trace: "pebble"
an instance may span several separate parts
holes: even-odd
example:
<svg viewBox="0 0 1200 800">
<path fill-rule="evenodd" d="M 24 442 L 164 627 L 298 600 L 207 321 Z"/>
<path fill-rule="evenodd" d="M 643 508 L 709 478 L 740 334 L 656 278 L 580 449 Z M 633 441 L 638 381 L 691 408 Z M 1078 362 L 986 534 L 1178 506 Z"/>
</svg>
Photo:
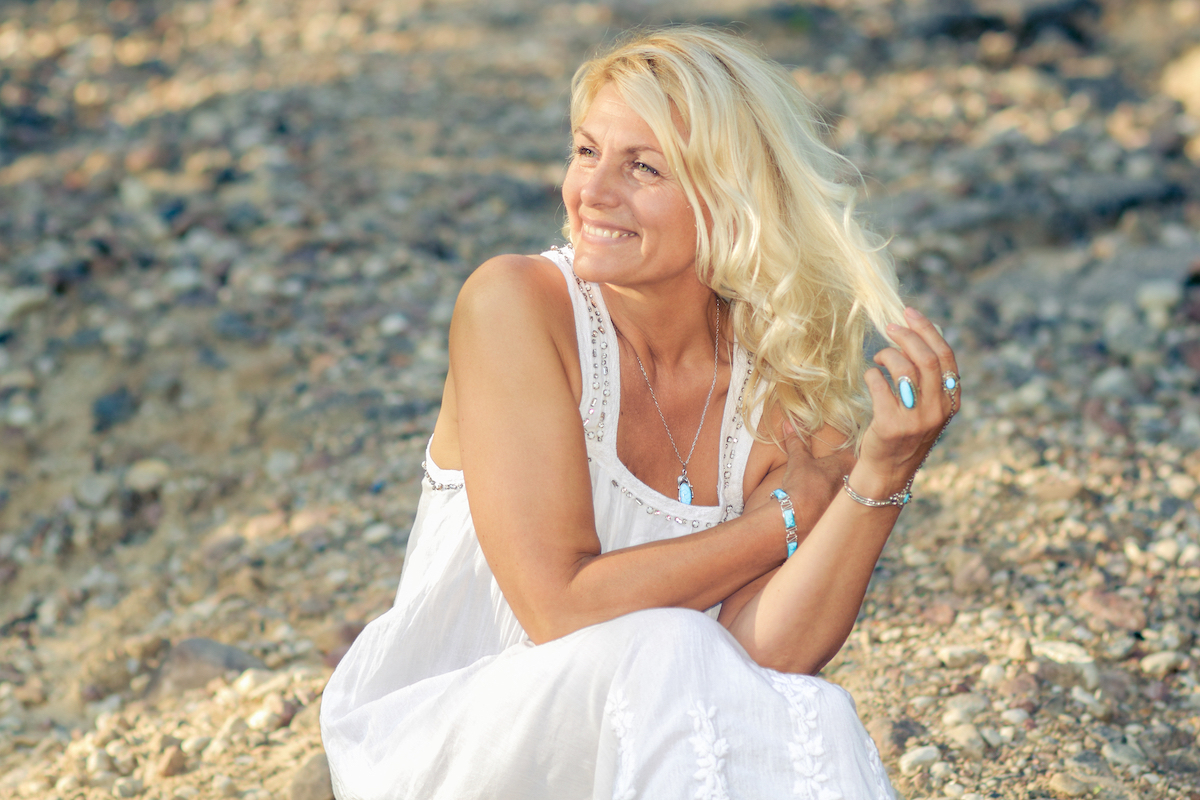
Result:
<svg viewBox="0 0 1200 800">
<path fill-rule="evenodd" d="M 1138 748 L 1128 744 L 1117 742 L 1107 742 L 1102 746 L 1101 754 L 1110 764 L 1121 766 L 1143 766 L 1149 763 L 1144 753 Z"/>
<path fill-rule="evenodd" d="M 1049 787 L 1056 797 L 1070 798 L 1083 797 L 1089 794 L 1091 790 L 1089 785 L 1065 773 L 1056 773 L 1050 778 Z"/>
<path fill-rule="evenodd" d="M 293 776 L 290 786 L 290 800 L 333 800 L 333 792 L 329 767 L 327 758 L 324 753 L 318 753 L 309 757 Z"/>
<path fill-rule="evenodd" d="M 965 755 L 974 760 L 982 759 L 987 744 L 974 724 L 962 723 L 949 728 L 944 732 L 952 747 L 959 750 Z"/>
<path fill-rule="evenodd" d="M 1172 649 L 1144 656 L 1139 663 L 1142 672 L 1156 678 L 1163 678 L 1183 666 L 1185 658 Z"/>
<path fill-rule="evenodd" d="M 237 648 L 201 637 L 182 640 L 173 646 L 157 671 L 151 684 L 150 692 L 157 696 L 177 694 L 192 688 L 202 687 L 214 678 L 219 677 L 232 670 L 240 672 L 247 669 L 266 669 L 261 660 Z"/>
<path fill-rule="evenodd" d="M 140 794 L 143 790 L 143 785 L 141 780 L 137 778 L 123 777 L 116 780 L 113 784 L 112 789 L 112 793 L 115 797 L 126 798 L 134 797 Z"/>
<path fill-rule="evenodd" d="M 982 653 L 973 647 L 960 645 L 952 645 L 939 648 L 936 654 L 938 659 L 946 666 L 950 668 L 961 668 L 975 663 L 982 658 Z"/>
<path fill-rule="evenodd" d="M 147 493 L 158 489 L 170 474 L 170 467 L 165 462 L 154 459 L 145 459 L 135 462 L 125 474 L 124 482 L 126 487 L 134 492 Z"/>
<path fill-rule="evenodd" d="M 906 751 L 900 758 L 898 764 L 903 775 L 912 775 L 939 760 L 941 751 L 934 745 L 924 745 Z M 301 798 L 294 798 L 294 800 L 301 800 Z"/>
<path fill-rule="evenodd" d="M 186 771 L 187 759 L 186 753 L 181 746 L 173 746 L 162 753 L 156 764 L 154 772 L 158 777 L 170 777 L 181 774 Z"/>
</svg>

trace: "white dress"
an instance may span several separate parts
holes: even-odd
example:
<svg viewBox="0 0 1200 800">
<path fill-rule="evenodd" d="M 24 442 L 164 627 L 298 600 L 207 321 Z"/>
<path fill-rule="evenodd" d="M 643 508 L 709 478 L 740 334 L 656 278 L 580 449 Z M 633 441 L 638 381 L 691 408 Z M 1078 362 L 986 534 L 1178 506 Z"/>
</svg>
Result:
<svg viewBox="0 0 1200 800">
<path fill-rule="evenodd" d="M 394 607 L 367 626 L 333 674 L 324 692 L 320 719 L 336 797 L 409 800 L 601 800 L 667 800 L 895 798 L 879 758 L 846 690 L 818 678 L 776 672 L 754 663 L 726 629 L 705 613 L 684 609 L 652 609 L 625 615 L 535 647 L 510 610 L 481 551 L 474 530 L 461 472 L 439 468 L 427 454 L 425 482 Z M 750 367 L 746 352 L 736 347 L 730 388 L 722 416 L 719 506 L 686 506 L 645 486 L 618 460 L 615 441 L 620 391 L 617 341 L 599 287 L 575 278 L 569 248 L 545 253 L 562 269 L 571 292 L 583 377 L 582 417 L 590 463 L 597 532 L 605 551 L 691 533 L 734 517 L 742 511 L 742 478 L 752 439 L 742 426 L 740 405 Z"/>
</svg>

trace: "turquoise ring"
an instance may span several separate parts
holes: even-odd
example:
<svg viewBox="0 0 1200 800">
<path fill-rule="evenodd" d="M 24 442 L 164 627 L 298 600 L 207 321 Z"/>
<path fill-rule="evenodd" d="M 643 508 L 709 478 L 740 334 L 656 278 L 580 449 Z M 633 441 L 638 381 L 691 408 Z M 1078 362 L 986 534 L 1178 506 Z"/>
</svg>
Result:
<svg viewBox="0 0 1200 800">
<path fill-rule="evenodd" d="M 917 397 L 917 390 L 911 379 L 906 376 L 900 376 L 897 381 L 897 392 L 902 405 L 907 409 L 911 409 L 915 408 Z"/>
<path fill-rule="evenodd" d="M 960 386 L 960 377 L 955 372 L 947 371 L 942 374 L 942 386 L 945 392 L 952 395 Z"/>
</svg>

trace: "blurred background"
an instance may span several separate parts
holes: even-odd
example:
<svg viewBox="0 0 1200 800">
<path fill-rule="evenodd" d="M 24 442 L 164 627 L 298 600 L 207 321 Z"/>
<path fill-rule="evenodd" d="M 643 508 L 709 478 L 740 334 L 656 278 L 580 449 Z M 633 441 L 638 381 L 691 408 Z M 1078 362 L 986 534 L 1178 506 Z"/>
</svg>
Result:
<svg viewBox="0 0 1200 800">
<path fill-rule="evenodd" d="M 1200 652 L 1195 641 L 1200 604 L 1200 0 L 826 0 L 818 3 L 480 0 L 142 0 L 0 0 L 0 797 L 328 797 L 315 721 L 321 686 L 359 629 L 391 604 L 420 487 L 424 447 L 439 408 L 449 317 L 462 279 L 495 253 L 538 252 L 559 241 L 569 77 L 587 54 L 633 26 L 684 21 L 726 26 L 759 43 L 822 108 L 829 138 L 865 175 L 860 211 L 888 236 L 906 297 L 944 325 L 959 354 L 966 391 L 962 412 L 929 465 L 881 563 L 854 636 L 824 675 L 850 689 L 903 797 L 1200 797 Z"/>
</svg>

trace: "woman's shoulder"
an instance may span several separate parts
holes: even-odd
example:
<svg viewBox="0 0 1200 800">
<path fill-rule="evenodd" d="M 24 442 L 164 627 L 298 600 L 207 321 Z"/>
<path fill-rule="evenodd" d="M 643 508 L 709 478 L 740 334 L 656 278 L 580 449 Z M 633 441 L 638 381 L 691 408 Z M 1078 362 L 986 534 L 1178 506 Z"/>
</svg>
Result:
<svg viewBox="0 0 1200 800">
<path fill-rule="evenodd" d="M 480 302 L 493 309 L 500 301 L 518 304 L 526 312 L 542 306 L 552 307 L 570 303 L 566 278 L 561 268 L 546 256 L 536 255 L 503 254 L 490 258 L 470 274 L 460 291 L 458 303 L 465 301 Z"/>
<path fill-rule="evenodd" d="M 507 254 L 488 259 L 468 277 L 459 293 L 454 312 L 452 327 L 478 329 L 489 340 L 499 343 L 548 335 L 563 349 L 574 350 L 575 324 L 570 290 L 563 270 L 553 261 L 543 256 Z"/>
</svg>

